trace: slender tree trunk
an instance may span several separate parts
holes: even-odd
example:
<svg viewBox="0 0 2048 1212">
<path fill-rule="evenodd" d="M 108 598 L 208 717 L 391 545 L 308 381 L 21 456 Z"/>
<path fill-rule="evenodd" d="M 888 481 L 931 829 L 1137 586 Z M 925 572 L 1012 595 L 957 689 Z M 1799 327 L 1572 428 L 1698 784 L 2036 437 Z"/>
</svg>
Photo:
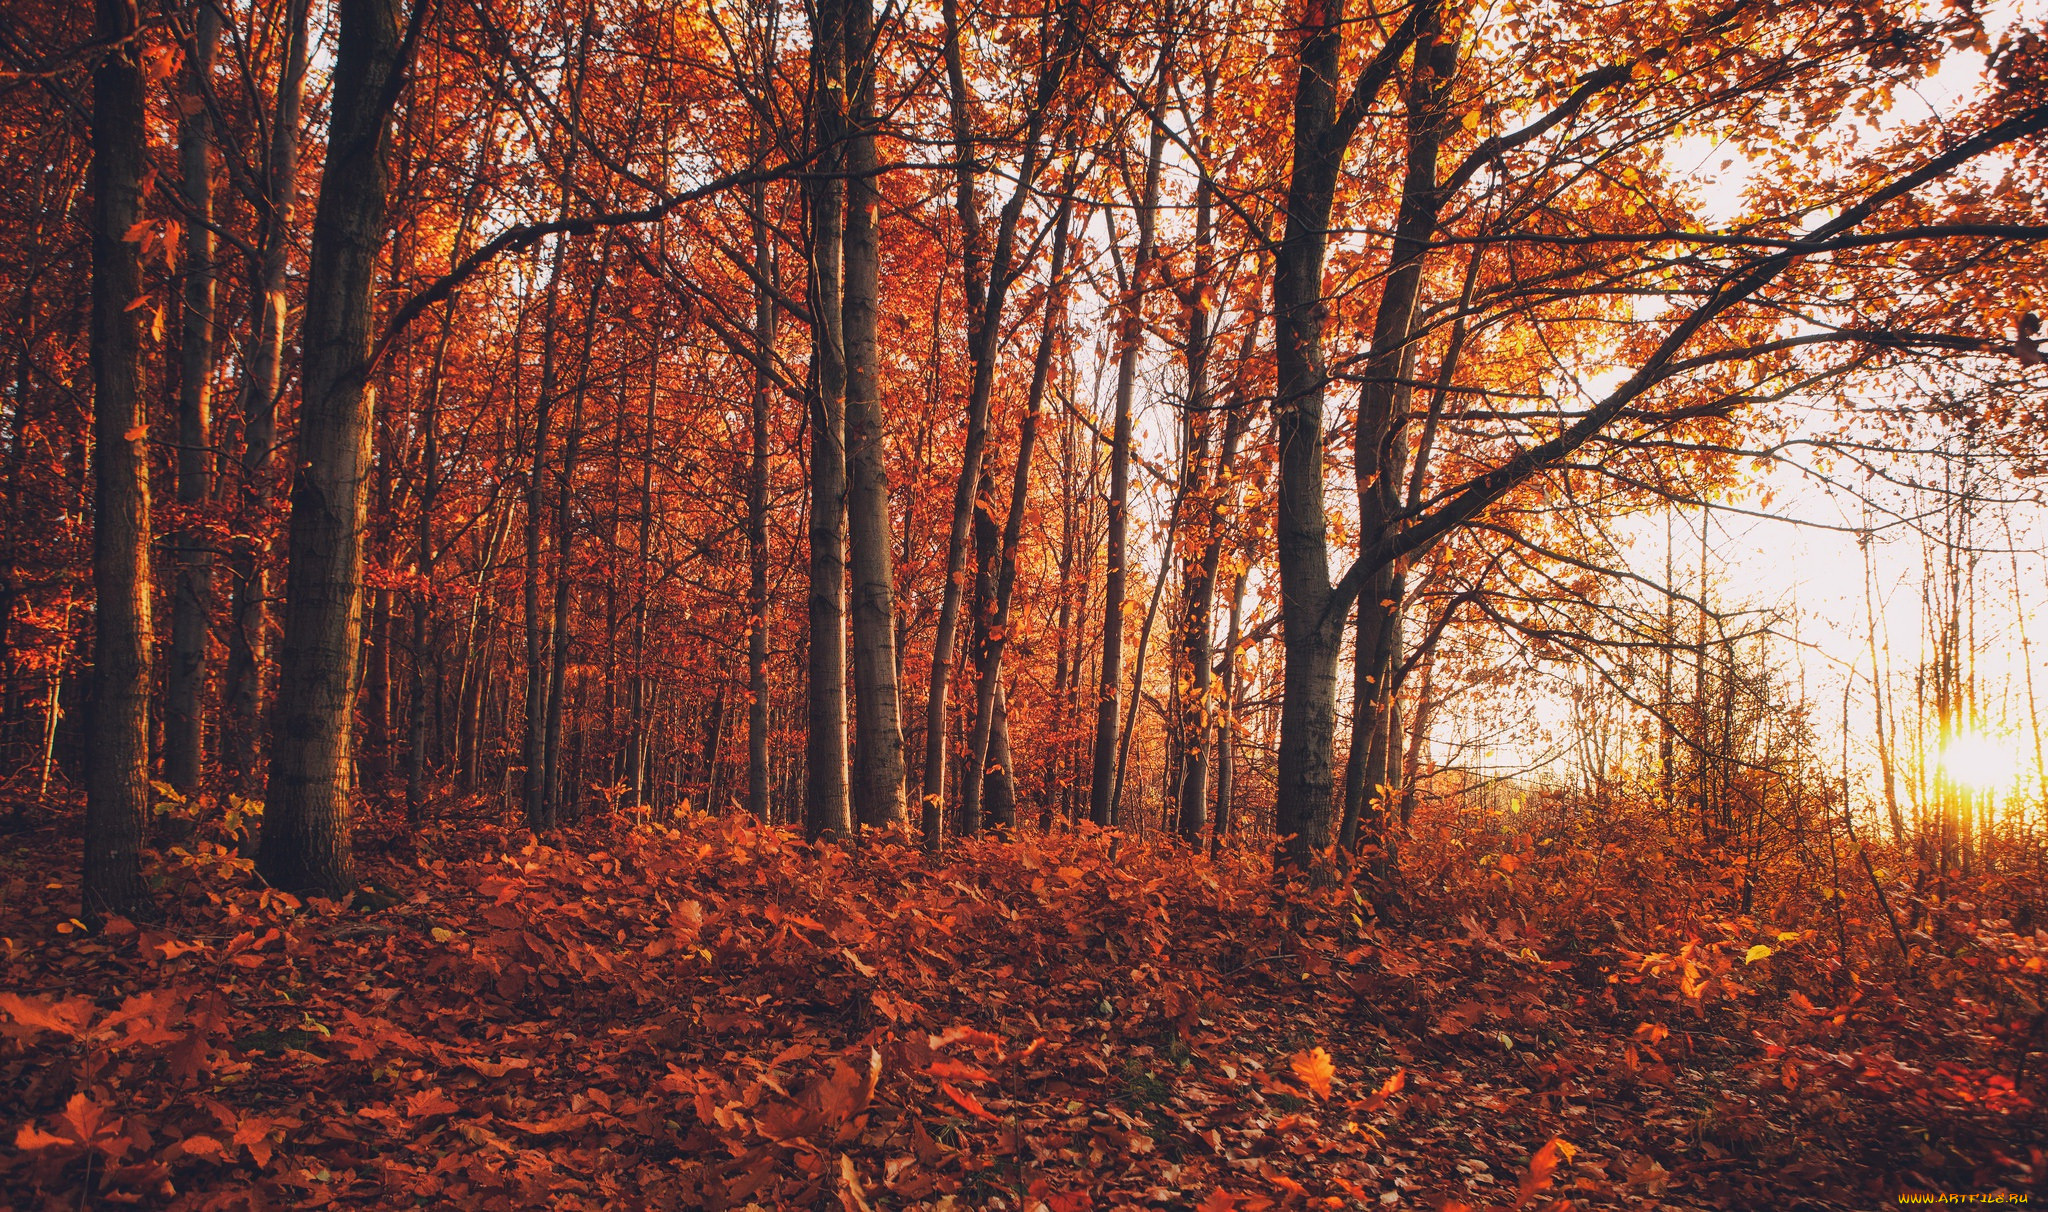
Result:
<svg viewBox="0 0 2048 1212">
<path fill-rule="evenodd" d="M 1020 433 L 1011 493 L 995 560 L 978 560 L 987 575 L 988 602 L 976 673 L 977 695 L 969 744 L 969 766 L 962 783 L 963 832 L 979 830 L 983 789 L 995 788 L 988 807 L 997 826 L 1011 830 L 1015 824 L 1015 787 L 1008 754 L 1007 725 L 1001 706 L 1001 664 L 1008 637 L 1022 526 L 1028 500 L 1030 470 L 1054 353 L 1062 285 L 1068 250 L 1072 198 L 1064 196 L 1054 219 L 1054 242 L 1044 316 Z M 977 517 L 977 549 L 994 530 L 992 517 Z M 982 495 L 992 495 L 992 484 Z"/>
<path fill-rule="evenodd" d="M 955 487 L 940 611 L 936 631 L 927 699 L 921 821 L 924 846 L 935 851 L 943 838 L 947 712 L 975 491 L 987 438 L 987 417 L 1000 345 L 1002 309 L 1019 271 L 1013 263 L 1018 222 L 1035 182 L 1042 157 L 1044 128 L 1060 85 L 1077 52 L 1077 26 L 1071 14 L 1061 16 L 1058 41 L 1041 70 L 1034 105 L 1029 109 L 1015 189 L 1000 213 L 996 235 L 985 261 L 974 162 L 976 140 L 972 132 L 971 102 L 960 43 L 961 24 L 957 0 L 941 0 L 945 27 L 944 46 L 955 151 L 955 206 L 962 225 L 963 271 L 972 369 L 961 464 Z"/>
<path fill-rule="evenodd" d="M 1382 282 L 1373 328 L 1372 349 L 1360 394 L 1356 468 L 1362 535 L 1373 542 L 1399 528 L 1408 471 L 1408 425 L 1415 360 L 1414 317 L 1421 294 L 1424 259 L 1442 207 L 1437 177 L 1444 108 L 1456 67 L 1457 43 L 1439 41 L 1427 25 L 1417 40 L 1409 73 L 1407 161 L 1389 271 Z M 1355 649 L 1353 741 L 1347 769 L 1341 847 L 1350 854 L 1364 845 L 1373 851 L 1369 869 L 1382 881 L 1391 876 L 1393 844 L 1388 827 L 1398 687 L 1394 686 L 1405 579 L 1403 567 L 1390 563 L 1371 574 L 1358 600 L 1358 629 Z"/>
<path fill-rule="evenodd" d="M 590 284 L 567 431 L 557 480 L 553 523 L 556 566 L 550 630 L 551 640 L 543 745 L 542 793 L 550 823 L 562 818 L 562 758 L 566 673 L 572 641 L 575 528 L 575 482 L 584 434 L 585 408 L 600 300 L 607 283 L 613 245 L 608 238 L 603 244 L 594 282 Z"/>
<path fill-rule="evenodd" d="M 1238 675 L 1239 647 L 1242 638 L 1241 615 L 1247 572 L 1242 567 L 1235 578 L 1229 611 L 1219 697 L 1221 705 L 1217 727 L 1217 777 L 1215 819 L 1211 842 L 1211 855 L 1220 855 L 1225 839 L 1234 826 L 1235 756 L 1238 731 L 1236 708 L 1239 679 Z"/>
<path fill-rule="evenodd" d="M 880 199 L 875 140 L 874 90 L 879 65 L 871 0 L 843 0 L 849 99 L 842 320 L 845 345 L 848 510 L 856 716 L 856 761 L 852 793 L 861 826 L 900 827 L 906 820 L 904 746 L 901 722 L 893 574 L 890 541 L 890 483 L 886 459 L 886 425 L 879 396 L 876 324 L 880 288 L 877 222 Z"/>
<path fill-rule="evenodd" d="M 526 475 L 524 520 L 524 566 L 521 587 L 524 622 L 526 665 L 523 744 L 522 800 L 527 827 L 539 833 L 554 825 L 546 778 L 546 726 L 551 645 L 560 639 L 549 634 L 542 611 L 544 514 L 547 500 L 548 458 L 558 386 L 556 346 L 559 329 L 561 278 L 566 269 L 567 237 L 560 237 L 553 252 L 542 329 L 542 363 L 533 434 L 534 448 Z M 566 190 L 562 213 L 566 215 Z"/>
<path fill-rule="evenodd" d="M 386 167 L 391 113 L 403 72 L 398 0 L 339 0 L 340 27 L 333 79 L 329 147 L 312 234 L 309 303 L 304 328 L 304 393 L 289 534 L 285 629 L 280 654 L 280 689 L 258 869 L 273 886 L 344 896 L 356 882 L 349 833 L 353 700 L 361 642 L 363 535 L 374 394 L 368 384 L 374 271 L 384 231 Z"/>
<path fill-rule="evenodd" d="M 651 736 L 651 677 L 648 648 L 652 584 L 650 579 L 654 509 L 655 438 L 661 362 L 658 345 L 650 351 L 650 365 L 643 420 L 644 428 L 639 490 L 637 591 L 633 612 L 634 675 L 630 691 L 629 715 L 632 734 L 629 777 L 634 808 L 648 807 Z M 750 497 L 750 545 L 753 522 Z"/>
<path fill-rule="evenodd" d="M 747 811 L 755 821 L 769 820 L 769 739 L 770 725 L 768 671 L 768 499 L 770 476 L 771 365 L 775 350 L 777 311 L 773 296 L 764 284 L 756 283 L 754 332 L 757 355 L 750 403 L 751 429 L 747 528 L 750 570 L 749 592 L 748 679 L 749 690 Z M 766 213 L 765 182 L 752 187 L 754 265 L 761 280 L 772 280 L 776 271 Z"/>
<path fill-rule="evenodd" d="M 94 393 L 94 539 L 95 641 L 91 685 L 93 698 L 86 752 L 87 799 L 84 835 L 83 910 L 88 919 L 135 913 L 145 905 L 139 855 L 149 806 L 148 753 L 151 635 L 149 548 L 151 539 L 147 423 L 142 387 L 140 314 L 130 306 L 142 293 L 139 246 L 126 235 L 141 216 L 141 191 L 147 156 L 143 75 L 135 0 L 97 0 L 96 36 L 107 46 L 94 73 L 91 157 L 93 275 L 90 348 Z"/>
<path fill-rule="evenodd" d="M 811 506 L 809 524 L 808 765 L 805 807 L 806 837 L 847 836 L 851 831 L 848 773 L 846 684 L 846 539 L 845 351 L 842 315 L 844 217 L 842 184 L 831 176 L 845 164 L 847 73 L 844 58 L 843 9 L 828 2 L 817 7 L 812 40 L 812 97 L 820 174 L 807 185 L 811 214 L 810 285 L 807 301 L 812 313 L 811 434 Z"/>
<path fill-rule="evenodd" d="M 1210 244 L 1211 186 L 1206 174 L 1197 185 L 1195 275 L 1189 286 L 1184 353 L 1188 379 L 1184 430 L 1188 454 L 1184 492 L 1200 512 L 1204 538 L 1201 550 L 1183 562 L 1179 656 L 1188 675 L 1181 703 L 1182 756 L 1178 792 L 1178 828 L 1183 839 L 1198 847 L 1208 816 L 1209 753 L 1213 714 L 1210 699 L 1213 675 L 1210 648 L 1216 571 L 1220 560 L 1221 507 L 1217 497 L 1222 472 L 1229 464 L 1227 455 L 1211 471 L 1208 367 L 1211 320 L 1209 294 L 1213 260 Z M 1214 75 L 1209 76 L 1208 92 L 1213 99 Z"/>
<path fill-rule="evenodd" d="M 391 636 L 391 592 L 387 589 L 365 589 L 366 641 L 363 657 L 361 708 L 365 735 L 357 758 L 372 789 L 380 791 L 389 769 L 391 677 L 390 672 Z M 373 494 L 377 517 L 391 516 L 389 484 L 380 484 Z M 374 460 L 379 469 L 390 467 L 388 457 Z M 380 535 L 374 545 L 381 549 L 387 541 Z M 381 551 L 371 558 L 381 558 Z"/>
<path fill-rule="evenodd" d="M 192 512 L 203 508 L 212 496 L 212 380 L 214 361 L 216 283 L 214 261 L 211 125 L 203 106 L 205 82 L 211 72 L 220 23 L 218 10 L 211 3 L 200 3 L 193 17 L 193 42 L 187 64 L 192 86 L 181 100 L 180 151 L 183 198 L 190 212 L 185 225 L 185 276 L 182 305 L 177 494 L 180 505 Z M 178 535 L 171 643 L 166 680 L 164 780 L 188 795 L 198 786 L 205 763 L 206 737 L 204 723 L 213 587 L 213 556 L 205 528 L 191 519 Z"/>
<path fill-rule="evenodd" d="M 258 207 L 258 267 L 251 295 L 253 339 L 246 355 L 240 405 L 243 428 L 236 538 L 231 553 L 228 647 L 223 693 L 229 722 L 223 732 L 224 756 L 232 767 L 235 785 L 245 794 L 258 795 L 263 781 L 261 740 L 267 733 L 270 596 L 274 575 L 266 536 L 270 530 L 277 425 L 288 302 L 286 289 L 296 201 L 302 99 L 307 68 L 309 0 L 285 0 L 282 35 L 284 51 L 271 122 L 262 194 Z"/>
<path fill-rule="evenodd" d="M 1164 111 L 1172 80 L 1172 45 L 1162 49 L 1150 119 L 1149 146 L 1136 213 L 1138 237 L 1118 333 L 1119 357 L 1115 396 L 1108 507 L 1106 589 L 1091 778 L 1091 820 L 1104 828 L 1118 823 L 1121 808 L 1114 798 L 1118 788 L 1118 734 L 1128 553 L 1128 517 L 1134 389 L 1144 334 L 1142 307 L 1153 273 L 1155 225 L 1165 138 Z"/>
<path fill-rule="evenodd" d="M 434 509 L 440 490 L 439 412 L 455 309 L 452 299 L 444 310 L 420 421 L 422 428 L 422 483 L 415 534 L 415 572 L 420 581 L 412 594 L 411 629 L 411 665 L 408 692 L 408 733 L 406 774 L 406 802 L 409 823 L 417 826 L 425 822 L 428 725 L 426 671 L 436 560 L 433 530 Z"/>
</svg>

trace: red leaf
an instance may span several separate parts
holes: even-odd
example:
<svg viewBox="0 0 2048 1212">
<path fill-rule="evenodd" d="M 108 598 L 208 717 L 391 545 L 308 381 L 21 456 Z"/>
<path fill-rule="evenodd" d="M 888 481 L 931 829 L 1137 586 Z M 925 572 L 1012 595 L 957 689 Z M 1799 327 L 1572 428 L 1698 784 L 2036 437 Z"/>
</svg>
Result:
<svg viewBox="0 0 2048 1212">
<path fill-rule="evenodd" d="M 933 1061 L 928 1067 L 928 1072 L 933 1076 L 945 1079 L 974 1082 L 985 1082 L 993 1080 L 990 1074 L 974 1065 L 943 1058 Z"/>
<path fill-rule="evenodd" d="M 974 1096 L 958 1089 L 948 1082 L 941 1081 L 939 1088 L 949 1099 L 972 1116 L 988 1122 L 999 1122 L 997 1117 L 988 1112 Z"/>
<path fill-rule="evenodd" d="M 414 1094 L 407 1098 L 405 1106 L 408 1118 L 421 1119 L 439 1115 L 453 1114 L 461 1109 L 459 1104 L 451 1099 L 437 1086 Z"/>
</svg>

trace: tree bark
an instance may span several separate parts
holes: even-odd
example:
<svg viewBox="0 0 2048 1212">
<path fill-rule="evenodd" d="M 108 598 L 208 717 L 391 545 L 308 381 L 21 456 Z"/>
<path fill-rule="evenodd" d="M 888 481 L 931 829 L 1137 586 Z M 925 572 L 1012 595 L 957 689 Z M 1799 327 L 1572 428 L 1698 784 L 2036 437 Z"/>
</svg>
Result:
<svg viewBox="0 0 2048 1212">
<path fill-rule="evenodd" d="M 1121 806 L 1113 800 L 1118 789 L 1118 734 L 1128 553 L 1128 513 L 1132 436 L 1132 408 L 1138 361 L 1143 342 L 1143 301 L 1153 273 L 1155 223 L 1165 137 L 1164 112 L 1172 76 L 1172 45 L 1162 48 L 1155 95 L 1150 114 L 1149 148 L 1136 213 L 1138 238 L 1122 308 L 1111 455 L 1103 641 L 1097 693 L 1097 714 L 1091 773 L 1090 810 L 1093 823 L 1105 827 L 1117 824 Z"/>
<path fill-rule="evenodd" d="M 1000 829 L 1015 828 L 1015 788 L 1008 750 L 1007 723 L 1001 702 L 1001 663 L 1008 636 L 1023 518 L 1027 507 L 1030 470 L 1054 353 L 1062 285 L 1068 250 L 1072 198 L 1064 196 L 1053 222 L 1054 241 L 1043 322 L 1020 432 L 1011 494 L 995 560 L 982 562 L 989 585 L 986 624 L 978 649 L 977 696 L 969 745 L 969 766 L 962 783 L 963 831 L 971 833 L 979 829 L 982 797 L 988 791 L 990 815 Z M 977 548 L 982 546 L 984 519 L 977 517 Z M 992 517 L 985 524 L 993 531 Z"/>
<path fill-rule="evenodd" d="M 1456 67 L 1457 43 L 1440 41 L 1426 24 L 1416 42 L 1407 98 L 1407 160 L 1388 273 L 1382 280 L 1359 405 L 1356 472 L 1362 534 L 1368 543 L 1390 535 L 1401 523 L 1408 468 L 1408 415 L 1412 398 L 1414 317 L 1421 293 L 1424 260 L 1442 202 L 1436 178 L 1444 108 Z M 1349 854 L 1366 845 L 1373 851 L 1369 867 L 1381 881 L 1391 874 L 1392 839 L 1387 831 L 1397 688 L 1394 683 L 1405 580 L 1403 561 L 1375 569 L 1359 596 L 1354 664 L 1353 738 L 1346 775 L 1341 847 Z"/>
<path fill-rule="evenodd" d="M 811 501 L 809 524 L 808 763 L 804 821 L 806 837 L 847 836 L 851 830 L 847 741 L 846 664 L 846 539 L 845 352 L 842 313 L 844 216 L 842 183 L 832 177 L 844 164 L 846 73 L 842 9 L 828 2 L 815 10 L 812 42 L 812 95 L 819 174 L 806 185 L 811 214 L 810 285 L 806 298 L 812 314 L 812 369 L 810 377 Z"/>
<path fill-rule="evenodd" d="M 224 732 L 224 757 L 233 768 L 233 780 L 240 791 L 255 796 L 261 787 L 261 739 L 267 732 L 270 596 L 274 573 L 265 536 L 270 526 L 278 404 L 283 382 L 283 350 L 288 307 L 286 287 L 298 182 L 300 119 L 308 54 L 307 22 L 310 0 L 285 0 L 283 58 L 271 122 L 262 195 L 258 205 L 258 266 L 251 294 L 252 338 L 240 399 L 243 430 L 236 537 L 231 553 L 228 646 L 223 692 L 229 723 Z"/>
<path fill-rule="evenodd" d="M 1324 403 L 1328 379 L 1321 343 L 1325 314 L 1322 277 L 1337 178 L 1350 137 L 1365 107 L 1337 101 L 1344 13 L 1342 0 L 1309 4 L 1296 50 L 1297 74 L 1286 226 L 1276 262 L 1274 293 L 1276 331 L 1277 542 L 1284 655 L 1281 730 L 1276 775 L 1276 830 L 1282 840 L 1281 861 L 1327 877 L 1321 858 L 1332 844 L 1336 667 L 1346 611 L 1333 609 L 1324 492 Z M 1424 10 L 1414 10 L 1367 65 L 1351 96 L 1371 100 L 1392 74 Z"/>
<path fill-rule="evenodd" d="M 1002 209 L 983 275 L 983 241 L 974 164 L 976 140 L 972 132 L 971 103 L 960 46 L 961 22 L 956 0 L 942 0 L 945 25 L 944 53 L 950 94 L 955 162 L 955 205 L 962 227 L 962 259 L 972 372 L 960 469 L 955 487 L 942 595 L 927 697 L 921 821 L 924 846 L 935 851 L 943 838 L 947 709 L 975 492 L 987 436 L 987 416 L 1001 339 L 1001 314 L 1008 292 L 1019 274 L 1014 259 L 1017 226 L 1042 161 L 1042 140 L 1054 98 L 1075 54 L 1078 31 L 1071 13 L 1061 16 L 1058 40 L 1041 70 L 1035 101 L 1026 121 L 1016 187 Z"/>
<path fill-rule="evenodd" d="M 191 514 L 203 509 L 212 495 L 212 379 L 214 363 L 216 286 L 214 257 L 211 125 L 202 103 L 219 33 L 219 12 L 211 3 L 199 3 L 193 18 L 193 40 L 186 65 L 192 86 L 181 98 L 180 149 L 182 187 L 187 214 L 185 224 L 185 278 L 182 298 L 177 497 L 189 514 L 176 542 L 172 632 L 166 682 L 163 770 L 165 780 L 183 794 L 193 793 L 200 781 L 206 758 L 205 708 L 213 591 L 213 557 L 204 526 Z"/>
<path fill-rule="evenodd" d="M 139 245 L 127 236 L 142 215 L 141 193 L 147 158 L 144 91 L 135 0 L 97 0 L 96 36 L 107 46 L 94 73 L 91 131 L 92 246 L 93 260 L 90 350 L 94 392 L 94 538 L 95 642 L 91 684 L 93 698 L 85 761 L 87 799 L 84 826 L 83 913 L 89 919 L 135 914 L 145 903 L 140 851 L 149 804 L 148 711 L 151 682 L 150 521 L 147 415 L 142 392 L 141 313 L 131 306 L 143 297 Z"/>
<path fill-rule="evenodd" d="M 848 531 L 852 580 L 852 623 L 856 717 L 855 767 L 851 794 L 862 827 L 898 827 L 906 821 L 904 744 L 902 735 L 890 529 L 890 483 L 886 460 L 886 425 L 879 397 L 876 324 L 881 280 L 877 225 L 880 198 L 875 139 L 875 78 L 879 68 L 871 0 L 843 0 L 846 67 L 849 101 L 841 322 L 845 344 Z"/>
<path fill-rule="evenodd" d="M 328 153 L 312 232 L 307 314 L 304 327 L 304 394 L 289 531 L 285 627 L 279 662 L 280 682 L 266 807 L 257 868 L 273 886 L 343 896 L 354 888 L 355 874 L 349 833 L 354 693 L 361 648 L 363 538 L 374 391 L 369 387 L 373 278 L 384 231 L 390 116 L 404 69 L 398 0 L 340 0 Z"/>
</svg>

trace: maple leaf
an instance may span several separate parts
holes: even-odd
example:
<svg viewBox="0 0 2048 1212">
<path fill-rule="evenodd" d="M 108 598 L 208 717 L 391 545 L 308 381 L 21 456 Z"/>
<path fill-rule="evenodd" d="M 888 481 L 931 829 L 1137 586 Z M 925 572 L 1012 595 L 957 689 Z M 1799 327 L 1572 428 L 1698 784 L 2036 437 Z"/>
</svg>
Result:
<svg viewBox="0 0 2048 1212">
<path fill-rule="evenodd" d="M 273 1154 L 273 1145 L 271 1134 L 275 1126 L 273 1121 L 260 1117 L 246 1117 L 238 1124 L 232 1138 L 232 1144 L 246 1148 L 258 1167 L 267 1167 Z"/>
<path fill-rule="evenodd" d="M 88 998 L 76 997 L 53 1003 L 7 993 L 0 995 L 0 1011 L 4 1011 L 16 1025 L 7 1031 L 10 1037 L 25 1041 L 34 1039 L 37 1034 L 47 1031 L 78 1038 L 83 1036 L 94 1012 L 93 1004 Z"/>
<path fill-rule="evenodd" d="M 37 1128 L 32 1124 L 23 1124 L 17 1131 L 15 1139 L 15 1148 L 24 1151 L 30 1151 L 60 1147 L 78 1148 L 78 1142 L 65 1137 L 55 1135 Z"/>
<path fill-rule="evenodd" d="M 1334 1063 L 1325 1049 L 1319 1046 L 1310 1050 L 1294 1054 L 1290 1059 L 1290 1067 L 1297 1079 L 1319 1099 L 1329 1098 L 1332 1093 L 1332 1082 L 1335 1072 Z"/>
<path fill-rule="evenodd" d="M 1553 1137 L 1532 1156 L 1528 1169 L 1520 1181 L 1516 1208 L 1525 1207 L 1536 1193 L 1549 1188 L 1553 1182 L 1556 1171 L 1562 1162 L 1576 1154 L 1576 1148 L 1559 1138 Z"/>
<path fill-rule="evenodd" d="M 1405 1068 L 1397 1068 L 1378 1088 L 1375 1093 L 1362 1100 L 1347 1104 L 1351 1110 L 1370 1112 L 1379 1110 L 1394 1095 L 1404 1088 L 1406 1077 Z"/>
</svg>

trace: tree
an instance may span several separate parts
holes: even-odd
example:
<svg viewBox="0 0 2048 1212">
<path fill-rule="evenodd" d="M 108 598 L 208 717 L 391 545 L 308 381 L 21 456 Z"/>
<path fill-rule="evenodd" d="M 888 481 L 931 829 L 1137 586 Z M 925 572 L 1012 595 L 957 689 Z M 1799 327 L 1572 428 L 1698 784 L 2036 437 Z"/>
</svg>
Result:
<svg viewBox="0 0 2048 1212">
<path fill-rule="evenodd" d="M 140 853 L 149 805 L 148 707 L 151 682 L 150 495 L 145 398 L 142 390 L 141 261 L 135 230 L 142 217 L 142 184 L 147 164 L 142 46 L 135 0 L 97 0 L 95 34 L 105 49 L 94 72 L 91 136 L 92 243 L 91 358 L 95 447 L 93 581 L 96 601 L 84 833 L 83 909 L 89 918 L 135 913 L 145 905 Z"/>
<path fill-rule="evenodd" d="M 252 342 L 244 361 L 240 398 L 242 442 L 235 506 L 236 535 L 229 553 L 229 621 L 223 693 L 230 719 L 223 731 L 223 751 L 240 791 L 252 795 L 261 788 L 261 738 L 269 728 L 267 675 L 273 570 L 264 538 L 272 502 L 278 407 L 284 384 L 283 363 L 289 305 L 286 287 L 296 212 L 302 98 L 307 67 L 307 23 L 310 0 L 284 0 L 279 39 L 282 55 L 255 204 L 258 228 L 250 296 Z"/>
<path fill-rule="evenodd" d="M 285 623 L 279 658 L 279 691 L 258 869 L 275 886 L 341 896 L 354 889 L 355 875 L 350 833 L 355 692 L 362 645 L 363 541 L 374 390 L 367 381 L 372 351 L 372 287 L 383 236 L 391 113 L 402 85 L 406 57 L 426 6 L 415 7 L 411 24 L 401 31 L 399 0 L 341 0 L 327 158 L 312 229 L 307 313 L 304 328 L 303 400 L 290 514 Z"/>
<path fill-rule="evenodd" d="M 861 825 L 898 827 L 906 821 L 904 747 L 900 717 L 894 574 L 891 557 L 890 494 L 885 423 L 880 394 L 876 324 L 880 290 L 879 228 L 880 184 L 876 150 L 875 86 L 881 63 L 871 0 L 841 0 L 848 96 L 841 309 L 846 379 L 845 418 L 856 730 L 852 799 Z"/>
<path fill-rule="evenodd" d="M 807 785 L 804 823 L 807 837 L 848 836 L 852 826 L 847 763 L 847 711 L 845 685 L 846 603 L 846 349 L 843 325 L 845 190 L 836 173 L 846 162 L 848 83 L 843 6 L 819 4 L 813 18 L 811 57 L 811 101 L 818 174 L 808 185 L 810 276 L 807 298 L 811 314 L 812 360 L 809 385 L 811 441 Z"/>
<path fill-rule="evenodd" d="M 179 427 L 176 469 L 177 500 L 185 510 L 196 512 L 210 503 L 214 460 L 212 415 L 216 288 L 211 124 L 204 105 L 220 24 L 219 11 L 208 2 L 195 6 L 187 68 L 192 84 L 180 97 L 179 155 L 185 210 L 184 284 L 180 330 Z M 177 540 L 170 657 L 166 674 L 164 777 L 173 787 L 188 795 L 196 789 L 206 759 L 205 697 L 213 606 L 213 542 L 197 519 L 189 517 Z"/>
</svg>

